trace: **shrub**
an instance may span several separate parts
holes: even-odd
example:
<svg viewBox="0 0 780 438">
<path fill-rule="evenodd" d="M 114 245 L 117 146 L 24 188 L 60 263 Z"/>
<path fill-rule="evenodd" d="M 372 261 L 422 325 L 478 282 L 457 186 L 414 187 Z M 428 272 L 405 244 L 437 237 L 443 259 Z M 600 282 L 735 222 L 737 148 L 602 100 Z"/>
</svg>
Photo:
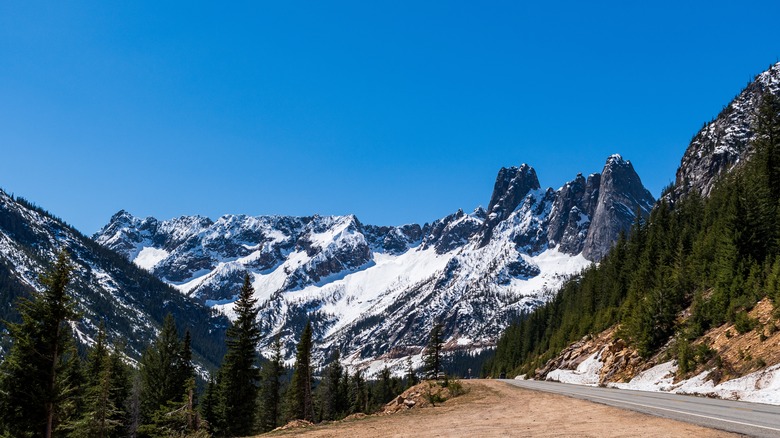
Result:
<svg viewBox="0 0 780 438">
<path fill-rule="evenodd" d="M 748 332 L 754 329 L 757 324 L 757 320 L 751 318 L 745 311 L 741 311 L 737 313 L 736 312 L 734 326 L 738 333 L 743 334 Z"/>
</svg>

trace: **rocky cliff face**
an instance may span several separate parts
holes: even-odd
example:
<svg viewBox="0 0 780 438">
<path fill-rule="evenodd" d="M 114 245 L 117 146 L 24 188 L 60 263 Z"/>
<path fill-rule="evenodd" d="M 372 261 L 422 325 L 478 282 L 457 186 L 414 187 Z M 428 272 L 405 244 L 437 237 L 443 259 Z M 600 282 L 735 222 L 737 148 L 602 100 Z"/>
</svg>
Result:
<svg viewBox="0 0 780 438">
<path fill-rule="evenodd" d="M 497 224 L 507 219 L 531 190 L 536 190 L 540 188 L 535 170 L 526 164 L 519 167 L 504 168 L 500 169 L 487 210 L 487 217 L 483 223 L 479 245 L 484 246 L 488 243 L 492 235 L 493 230 Z"/>
<path fill-rule="evenodd" d="M 628 231 L 637 214 L 648 215 L 654 204 L 654 198 L 643 186 L 630 161 L 626 161 L 619 155 L 613 155 L 608 160 L 601 175 L 596 204 L 588 205 L 592 208 L 591 219 L 583 249 L 583 255 L 590 260 L 599 260 L 606 254 L 617 239 L 621 232 Z"/>
<path fill-rule="evenodd" d="M 478 208 L 468 215 L 461 210 L 429 224 L 394 227 L 363 225 L 355 216 L 299 217 L 226 215 L 214 221 L 200 217 L 185 217 L 164 221 L 135 218 L 121 211 L 94 237 L 99 243 L 116 250 L 189 296 L 231 315 L 234 297 L 245 274 L 250 275 L 260 302 L 265 344 L 281 334 L 291 356 L 296 338 L 307 320 L 312 320 L 318 339 L 318 355 L 325 357 L 332 348 L 339 348 L 348 360 L 357 363 L 382 357 L 398 361 L 409 355 L 418 357 L 434 318 L 443 321 L 449 348 L 474 349 L 491 345 L 510 320 L 548 300 L 563 281 L 606 253 L 620 231 L 630 227 L 635 211 L 647 214 L 655 201 L 644 188 L 630 163 L 617 156 L 610 157 L 601 173 L 578 177 L 557 190 L 541 188 L 534 169 L 527 165 L 500 169 L 487 210 Z"/>
<path fill-rule="evenodd" d="M 765 92 L 780 96 L 780 62 L 759 75 L 733 100 L 726 106 L 716 118 L 708 123 L 694 136 L 682 159 L 676 175 L 674 196 L 679 196 L 697 189 L 702 195 L 707 196 L 721 175 L 748 158 L 752 153 L 750 143 L 754 135 L 755 114 Z"/>
</svg>

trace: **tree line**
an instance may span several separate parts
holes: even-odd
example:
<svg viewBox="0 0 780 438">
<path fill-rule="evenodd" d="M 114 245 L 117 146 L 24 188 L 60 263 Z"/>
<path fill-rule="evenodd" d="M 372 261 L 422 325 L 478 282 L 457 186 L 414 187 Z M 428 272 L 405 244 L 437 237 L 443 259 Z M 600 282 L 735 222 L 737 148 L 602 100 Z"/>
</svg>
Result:
<svg viewBox="0 0 780 438">
<path fill-rule="evenodd" d="M 662 199 L 646 220 L 638 214 L 630 232 L 620 238 L 603 260 L 566 283 L 550 302 L 510 325 L 498 340 L 495 356 L 486 362 L 482 372 L 487 375 L 497 375 L 503 372 L 532 373 L 572 342 L 619 324 L 618 336 L 626 341 L 645 357 L 650 357 L 674 337 L 678 343 L 676 355 L 683 371 L 689 367 L 687 345 L 707 330 L 727 322 L 735 323 L 738 330 L 749 330 L 757 325 L 746 314 L 761 298 L 768 297 L 780 305 L 780 100 L 767 91 L 757 111 L 751 159 L 720 179 L 707 198 L 694 191 L 676 200 L 672 195 Z M 684 309 L 690 309 L 690 317 L 680 318 Z"/>
<path fill-rule="evenodd" d="M 218 371 L 210 375 L 203 391 L 198 391 L 196 381 L 208 374 L 193 364 L 189 329 L 182 334 L 171 315 L 167 316 L 156 338 L 144 351 L 138 363 L 133 363 L 123 354 L 121 342 L 109 343 L 106 328 L 101 322 L 96 338 L 88 341 L 91 346 L 83 358 L 77 347 L 73 327 L 80 316 L 67 289 L 73 268 L 66 251 L 62 251 L 50 271 L 40 277 L 44 291 L 17 301 L 21 322 L 7 324 L 11 345 L 0 367 L 0 437 L 219 437 L 242 436 L 268 431 L 295 419 L 315 422 L 336 420 L 355 413 L 373 413 L 418 380 L 410 359 L 404 378 L 396 377 L 385 367 L 374 380 L 369 380 L 359 371 L 350 372 L 341 364 L 339 350 L 334 350 L 326 367 L 316 377 L 312 359 L 313 334 L 311 324 L 307 323 L 297 345 L 295 363 L 291 371 L 285 366 L 280 339 L 275 340 L 270 359 L 261 362 L 256 350 L 261 337 L 257 301 L 247 274 L 234 307 L 236 317 L 226 332 L 226 352 Z M 425 358 L 428 373 L 436 377 L 441 370 L 441 325 L 435 323 Z"/>
</svg>

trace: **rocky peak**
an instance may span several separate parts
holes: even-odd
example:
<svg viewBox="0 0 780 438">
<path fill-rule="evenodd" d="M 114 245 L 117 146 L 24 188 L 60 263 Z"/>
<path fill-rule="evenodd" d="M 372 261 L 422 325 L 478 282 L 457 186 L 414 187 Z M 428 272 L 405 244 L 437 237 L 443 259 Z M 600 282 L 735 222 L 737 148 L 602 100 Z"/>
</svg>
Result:
<svg viewBox="0 0 780 438">
<path fill-rule="evenodd" d="M 508 218 L 519 205 L 530 191 L 539 189 L 540 185 L 535 170 L 527 164 L 523 164 L 519 167 L 501 168 L 498 174 L 487 210 L 487 217 L 482 227 L 479 247 L 485 246 L 491 239 L 493 230 L 497 224 Z"/>
<path fill-rule="evenodd" d="M 764 72 L 760 74 L 721 111 L 716 118 L 706 124 L 692 139 L 682 159 L 676 175 L 675 189 L 671 196 L 678 197 L 696 189 L 706 197 L 720 176 L 749 157 L 753 153 L 750 144 L 754 135 L 755 114 L 765 93 L 771 93 L 780 97 L 780 63 L 776 63 Z"/>
<path fill-rule="evenodd" d="M 590 222 L 591 206 L 596 204 L 592 200 L 594 194 L 587 191 L 595 191 L 595 196 L 598 197 L 598 183 L 594 188 L 592 182 L 594 175 L 590 176 L 588 181 L 579 173 L 575 179 L 565 184 L 559 189 L 551 211 L 548 232 L 549 245 L 556 246 L 563 252 L 570 254 L 578 254 L 582 249 L 584 242 L 584 235 L 580 235 L 586 233 Z"/>
<path fill-rule="evenodd" d="M 443 254 L 465 244 L 479 231 L 482 224 L 482 220 L 472 215 L 466 215 L 461 208 L 458 211 L 442 219 L 437 220 L 423 228 L 423 240 L 421 248 L 426 249 L 433 246 L 438 254 Z"/>
<path fill-rule="evenodd" d="M 587 259 L 596 261 L 601 259 L 609 250 L 617 239 L 621 231 L 628 231 L 638 210 L 642 215 L 648 215 L 656 201 L 651 194 L 642 184 L 630 161 L 626 161 L 619 155 L 612 155 L 607 161 L 600 177 L 597 201 L 591 217 L 589 229 L 583 248 L 583 254 Z"/>
</svg>

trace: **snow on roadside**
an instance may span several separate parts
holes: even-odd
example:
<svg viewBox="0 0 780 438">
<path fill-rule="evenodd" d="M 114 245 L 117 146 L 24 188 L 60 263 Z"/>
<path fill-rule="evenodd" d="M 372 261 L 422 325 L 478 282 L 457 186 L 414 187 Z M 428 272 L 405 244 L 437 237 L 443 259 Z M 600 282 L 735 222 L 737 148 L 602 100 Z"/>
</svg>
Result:
<svg viewBox="0 0 780 438">
<path fill-rule="evenodd" d="M 568 383 L 592 386 L 597 386 L 599 382 L 599 373 L 603 365 L 601 358 L 601 354 L 603 350 L 591 355 L 578 365 L 577 370 L 556 369 L 547 374 L 546 380 L 557 381 L 563 383 Z"/>
<path fill-rule="evenodd" d="M 671 361 L 660 364 L 637 375 L 629 383 L 611 383 L 607 386 L 623 389 L 676 393 L 718 397 L 719 398 L 780 405 L 780 363 L 753 373 L 715 385 L 711 380 L 707 380 L 710 371 L 703 372 L 691 378 L 675 383 L 673 381 L 677 368 L 676 362 Z"/>
</svg>

